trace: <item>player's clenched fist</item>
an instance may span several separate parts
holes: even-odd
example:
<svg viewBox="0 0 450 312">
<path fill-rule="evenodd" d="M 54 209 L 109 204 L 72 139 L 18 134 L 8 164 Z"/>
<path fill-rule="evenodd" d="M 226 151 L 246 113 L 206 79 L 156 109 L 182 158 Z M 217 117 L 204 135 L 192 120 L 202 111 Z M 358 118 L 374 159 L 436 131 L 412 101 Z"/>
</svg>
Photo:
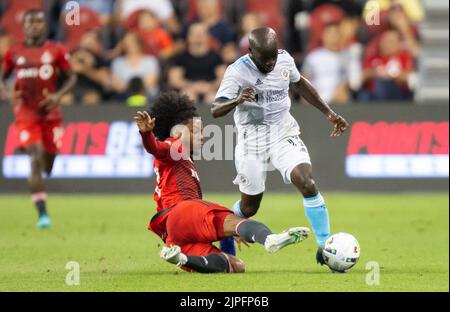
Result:
<svg viewBox="0 0 450 312">
<path fill-rule="evenodd" d="M 255 96 L 256 90 L 252 87 L 246 87 L 248 88 L 243 88 L 240 92 L 240 93 L 237 99 L 238 104 L 241 104 L 246 101 L 251 102 L 255 102 L 256 100 Z"/>
<path fill-rule="evenodd" d="M 156 119 L 151 117 L 146 111 L 142 112 L 138 111 L 134 119 L 139 129 L 139 131 L 144 132 L 149 132 L 153 130 L 155 126 Z"/>
<path fill-rule="evenodd" d="M 334 124 L 334 128 L 330 136 L 334 137 L 338 137 L 339 136 L 349 127 L 349 123 L 341 116 L 337 114 L 330 114 L 328 117 L 329 121 L 333 123 Z"/>
</svg>

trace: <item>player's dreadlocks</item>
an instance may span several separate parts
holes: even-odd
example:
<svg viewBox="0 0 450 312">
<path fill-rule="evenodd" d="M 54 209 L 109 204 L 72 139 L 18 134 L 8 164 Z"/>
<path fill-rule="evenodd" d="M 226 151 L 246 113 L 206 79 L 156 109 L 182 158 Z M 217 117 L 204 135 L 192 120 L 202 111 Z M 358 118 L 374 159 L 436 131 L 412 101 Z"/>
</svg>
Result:
<svg viewBox="0 0 450 312">
<path fill-rule="evenodd" d="M 164 140 L 170 137 L 172 128 L 179 124 L 186 124 L 191 119 L 198 116 L 194 102 L 189 99 L 186 95 L 182 95 L 175 91 L 167 91 L 159 94 L 154 104 L 149 111 L 150 116 L 156 119 L 156 124 L 154 130 L 155 136 L 160 140 Z"/>
</svg>

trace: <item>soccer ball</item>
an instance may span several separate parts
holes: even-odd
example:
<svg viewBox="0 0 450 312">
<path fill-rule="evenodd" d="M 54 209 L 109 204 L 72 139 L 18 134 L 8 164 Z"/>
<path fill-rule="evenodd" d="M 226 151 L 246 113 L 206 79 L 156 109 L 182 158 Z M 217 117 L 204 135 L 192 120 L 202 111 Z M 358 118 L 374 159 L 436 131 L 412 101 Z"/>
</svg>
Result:
<svg viewBox="0 0 450 312">
<path fill-rule="evenodd" d="M 355 237 L 350 234 L 341 232 L 331 235 L 327 240 L 322 255 L 325 262 L 333 272 L 345 273 L 356 264 L 360 256 L 360 247 L 358 242 Z"/>
</svg>

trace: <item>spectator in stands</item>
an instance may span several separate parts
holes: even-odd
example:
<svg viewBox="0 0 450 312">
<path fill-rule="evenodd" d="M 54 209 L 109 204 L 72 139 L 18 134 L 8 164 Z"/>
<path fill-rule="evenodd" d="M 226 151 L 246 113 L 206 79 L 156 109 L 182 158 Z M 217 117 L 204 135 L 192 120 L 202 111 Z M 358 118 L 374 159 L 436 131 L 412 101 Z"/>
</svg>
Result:
<svg viewBox="0 0 450 312">
<path fill-rule="evenodd" d="M 369 1 L 366 1 L 363 14 L 365 18 L 375 7 L 381 11 L 388 11 L 392 6 L 401 5 L 405 11 L 409 21 L 414 25 L 421 23 L 425 17 L 425 13 L 422 4 L 420 0 L 373 0 Z"/>
<path fill-rule="evenodd" d="M 110 74 L 109 65 L 103 56 L 103 46 L 99 36 L 99 33 L 95 31 L 89 31 L 81 37 L 79 48 L 74 51 L 70 60 L 72 68 L 78 76 L 78 80 L 72 94 L 72 101 L 80 102 L 87 105 L 91 105 L 100 104 L 105 97 L 105 93 L 104 91 L 108 86 Z"/>
<path fill-rule="evenodd" d="M 177 89 L 186 94 L 195 101 L 212 103 L 225 69 L 220 56 L 210 48 L 208 30 L 207 25 L 200 23 L 194 23 L 189 29 L 187 41 L 188 47 L 187 51 L 175 57 L 173 66 L 169 71 L 168 78 L 170 87 Z"/>
<path fill-rule="evenodd" d="M 174 54 L 174 44 L 171 35 L 164 29 L 159 25 L 159 22 L 153 12 L 147 10 L 143 10 L 139 15 L 138 20 L 138 24 L 137 33 L 142 39 L 144 43 L 144 49 L 145 53 L 164 59 L 170 59 Z"/>
<path fill-rule="evenodd" d="M 197 0 L 196 4 L 197 6 L 197 11 L 198 19 L 194 22 L 201 22 L 207 25 L 212 41 L 212 47 L 216 52 L 221 53 L 223 60 L 227 63 L 231 63 L 235 61 L 237 57 L 237 53 L 236 44 L 234 43 L 235 37 L 232 27 L 225 21 L 222 18 L 220 10 L 220 6 L 218 0 Z M 185 28 L 185 34 L 186 32 L 187 28 Z"/>
<path fill-rule="evenodd" d="M 128 96 L 126 101 L 128 106 L 133 107 L 140 107 L 147 106 L 148 104 L 148 98 L 147 98 L 144 84 L 143 80 L 139 77 L 133 77 L 130 81 L 128 85 L 127 96 Z"/>
<path fill-rule="evenodd" d="M 97 12 L 87 7 L 81 7 L 79 11 L 79 23 L 67 23 L 66 19 L 68 15 L 66 14 L 72 14 L 73 17 L 73 13 L 69 13 L 70 7 L 67 7 L 62 11 L 60 19 L 60 25 L 58 37 L 60 41 L 62 41 L 68 51 L 72 52 L 78 47 L 82 37 L 86 33 L 92 31 L 92 30 L 97 31 L 103 35 L 98 39 L 105 42 L 107 38 L 107 34 L 106 33 L 108 28 L 103 27 L 101 23 L 101 16 L 97 14 Z"/>
<path fill-rule="evenodd" d="M 347 16 L 361 16 L 366 0 L 331 0 L 333 1 L 327 0 L 313 0 L 310 4 L 310 10 L 313 10 L 318 7 L 325 4 L 331 4 L 335 5 L 339 7 L 344 11 Z M 386 0 L 389 1 L 391 0 Z"/>
<path fill-rule="evenodd" d="M 402 49 L 401 42 L 401 34 L 395 29 L 391 29 L 382 34 L 379 44 L 379 50 L 376 55 L 365 57 L 363 65 L 363 82 L 365 86 L 364 90 L 360 93 L 360 100 L 365 101 L 407 100 L 412 99 L 412 92 L 408 86 L 408 82 L 413 76 L 413 58 L 410 53 Z"/>
<path fill-rule="evenodd" d="M 159 76 L 160 72 L 159 68 L 159 64 L 156 58 L 152 56 L 144 54 L 142 40 L 133 32 L 128 32 L 123 39 L 123 43 L 124 55 L 113 60 L 111 68 L 112 72 L 112 89 L 123 98 L 126 94 L 127 89 L 130 81 L 133 77 L 139 77 L 143 80 L 147 96 L 152 98 L 155 97 L 158 91 Z"/>
<path fill-rule="evenodd" d="M 420 52 L 420 45 L 417 38 L 417 29 L 414 29 L 414 26 L 410 22 L 406 13 L 402 5 L 398 4 L 393 5 L 389 11 L 388 17 L 389 25 L 395 28 L 399 33 L 403 39 L 406 48 L 413 56 L 417 57 Z"/>
<path fill-rule="evenodd" d="M 122 22 L 126 22 L 128 19 L 133 18 L 133 14 L 141 10 L 148 10 L 154 13 L 160 22 L 173 34 L 178 34 L 180 31 L 180 25 L 175 14 L 174 9 L 170 0 L 116 0 L 116 11 Z"/>
<path fill-rule="evenodd" d="M 339 24 L 339 28 L 341 44 L 341 48 L 343 49 L 344 53 L 348 58 L 348 72 L 352 74 L 348 78 L 349 87 L 353 94 L 353 97 L 356 97 L 356 92 L 360 90 L 362 77 L 361 61 L 363 56 L 364 46 L 358 41 L 357 37 L 357 33 L 360 26 L 361 20 L 359 15 L 346 15 Z"/>
<path fill-rule="evenodd" d="M 421 5 L 416 0 L 408 1 L 402 1 L 398 0 L 394 1 L 376 0 L 372 0 L 370 5 L 366 5 L 365 13 L 365 20 L 373 20 L 374 16 L 373 10 L 380 9 L 380 12 L 376 11 L 380 23 L 367 24 L 369 38 L 373 43 L 373 40 L 379 40 L 381 34 L 385 31 L 391 28 L 395 28 L 400 33 L 406 48 L 413 56 L 417 57 L 420 53 L 419 34 L 418 24 L 423 18 L 423 12 L 420 12 Z M 415 12 L 410 16 L 408 16 L 408 12 Z M 370 52 L 372 47 L 369 44 L 368 48 Z M 374 6 L 373 3 L 378 3 L 378 6 Z M 417 13 L 412 7 L 418 10 Z M 378 47 L 377 43 L 374 47 Z"/>
<path fill-rule="evenodd" d="M 352 61 L 347 50 L 342 50 L 342 43 L 340 39 L 340 24 L 333 23 L 326 26 L 322 34 L 322 47 L 314 50 L 306 56 L 302 69 L 303 75 L 311 81 L 325 101 L 340 104 L 347 103 L 351 97 L 350 81 L 360 80 L 361 71 L 358 59 L 356 64 L 352 64 Z"/>
</svg>

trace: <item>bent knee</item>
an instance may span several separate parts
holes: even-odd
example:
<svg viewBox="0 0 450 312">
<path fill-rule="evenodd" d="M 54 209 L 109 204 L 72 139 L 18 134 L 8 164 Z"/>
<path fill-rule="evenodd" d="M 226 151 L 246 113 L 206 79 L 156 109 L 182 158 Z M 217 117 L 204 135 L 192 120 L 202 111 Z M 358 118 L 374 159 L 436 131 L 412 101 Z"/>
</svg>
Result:
<svg viewBox="0 0 450 312">
<path fill-rule="evenodd" d="M 312 196 L 316 194 L 317 192 L 317 188 L 315 182 L 312 178 L 305 178 L 307 179 L 302 179 L 300 185 L 297 185 L 297 186 L 300 190 L 302 194 L 308 196 Z"/>
<path fill-rule="evenodd" d="M 242 209 L 242 211 L 246 218 L 249 218 L 253 216 L 257 213 L 259 207 L 255 208 L 257 207 L 248 207 L 244 209 Z"/>
</svg>

